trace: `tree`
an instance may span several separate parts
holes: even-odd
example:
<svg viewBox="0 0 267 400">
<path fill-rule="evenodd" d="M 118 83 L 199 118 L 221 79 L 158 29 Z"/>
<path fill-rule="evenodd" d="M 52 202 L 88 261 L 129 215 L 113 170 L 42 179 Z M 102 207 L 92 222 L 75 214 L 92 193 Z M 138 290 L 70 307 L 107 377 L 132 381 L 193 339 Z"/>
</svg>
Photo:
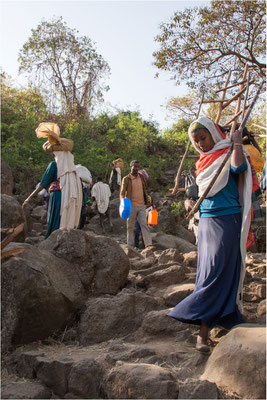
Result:
<svg viewBox="0 0 267 400">
<path fill-rule="evenodd" d="M 229 69 L 233 71 L 232 77 L 237 79 L 247 62 L 251 71 L 258 79 L 265 76 L 266 66 L 264 62 L 266 45 L 265 38 L 265 25 L 266 5 L 264 0 L 217 0 L 211 2 L 210 6 L 201 8 L 196 7 L 186 9 L 182 12 L 176 12 L 170 22 L 161 24 L 161 33 L 154 40 L 160 44 L 160 50 L 153 53 L 154 59 L 154 64 L 158 69 L 171 72 L 174 80 L 179 84 L 183 79 L 189 87 L 194 88 L 224 82 Z"/>
<path fill-rule="evenodd" d="M 102 99 L 102 92 L 109 89 L 100 83 L 103 77 L 109 73 L 109 67 L 106 61 L 96 51 L 90 38 L 85 36 L 81 37 L 77 36 L 78 31 L 67 27 L 66 23 L 62 21 L 62 17 L 50 21 L 43 21 L 38 25 L 36 29 L 32 29 L 32 35 L 24 45 L 19 54 L 20 72 L 33 73 L 40 84 L 46 87 L 50 83 L 50 99 L 54 98 L 57 105 L 61 104 L 65 113 L 70 116 L 79 118 L 87 116 L 90 116 L 96 102 Z"/>
<path fill-rule="evenodd" d="M 20 184 L 22 192 L 29 192 L 39 181 L 46 167 L 50 157 L 42 150 L 42 142 L 36 138 L 35 131 L 40 122 L 50 119 L 46 106 L 38 89 L 30 86 L 28 88 L 18 89 L 14 87 L 9 76 L 4 73 L 1 76 L 1 144 L 2 142 L 1 154 L 2 158 L 8 163 L 13 173 L 15 184 Z"/>
<path fill-rule="evenodd" d="M 176 121 L 178 116 L 180 116 L 188 118 L 192 118 L 196 115 L 199 105 L 200 98 L 199 93 L 198 93 L 194 90 L 190 91 L 186 95 L 177 97 L 172 97 L 168 100 L 166 104 L 166 108 L 170 115 L 171 116 L 172 116 Z"/>
<path fill-rule="evenodd" d="M 10 125 L 14 126 L 15 122 L 21 121 L 32 118 L 36 120 L 48 118 L 48 113 L 47 108 L 41 95 L 39 88 L 30 85 L 26 88 L 18 89 L 14 87 L 12 80 L 10 76 L 3 72 L 0 76 L 1 80 L 1 122 L 6 125 Z"/>
<path fill-rule="evenodd" d="M 201 98 L 200 93 L 196 90 L 192 90 L 185 95 L 178 97 L 171 97 L 166 104 L 166 108 L 172 118 L 176 120 L 176 122 L 178 118 L 189 118 L 194 120 L 196 116 L 200 106 Z M 202 104 L 200 111 L 200 116 L 204 115 L 212 119 L 215 119 L 217 114 L 218 108 L 218 103 L 211 103 L 207 104 Z M 222 122 L 225 122 L 230 119 L 235 113 L 235 102 L 230 105 L 223 111 Z M 211 91 L 210 97 L 214 99 L 218 97 L 217 94 Z"/>
</svg>

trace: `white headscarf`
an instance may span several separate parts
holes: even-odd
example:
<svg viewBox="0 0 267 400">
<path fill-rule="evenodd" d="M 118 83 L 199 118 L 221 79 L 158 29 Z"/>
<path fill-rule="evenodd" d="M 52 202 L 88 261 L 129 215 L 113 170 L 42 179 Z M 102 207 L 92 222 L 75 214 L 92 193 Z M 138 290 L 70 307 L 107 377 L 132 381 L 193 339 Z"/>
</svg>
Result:
<svg viewBox="0 0 267 400">
<path fill-rule="evenodd" d="M 206 117 L 201 117 L 196 120 L 192 122 L 188 130 L 188 134 L 191 142 L 195 149 L 201 154 L 210 154 L 217 150 L 229 147 L 231 143 L 230 139 L 224 139 L 221 134 L 212 120 Z M 204 126 L 210 133 L 215 144 L 215 146 L 208 152 L 204 152 L 202 151 L 196 146 L 192 137 L 192 126 L 197 122 Z"/>
<path fill-rule="evenodd" d="M 78 227 L 80 218 L 82 203 L 82 193 L 81 182 L 78 176 L 74 162 L 74 158 L 72 154 L 68 151 L 54 151 L 55 159 L 57 166 L 57 177 L 59 180 L 61 192 L 61 199 L 60 222 L 60 229 L 64 229 L 69 230 Z"/>
</svg>

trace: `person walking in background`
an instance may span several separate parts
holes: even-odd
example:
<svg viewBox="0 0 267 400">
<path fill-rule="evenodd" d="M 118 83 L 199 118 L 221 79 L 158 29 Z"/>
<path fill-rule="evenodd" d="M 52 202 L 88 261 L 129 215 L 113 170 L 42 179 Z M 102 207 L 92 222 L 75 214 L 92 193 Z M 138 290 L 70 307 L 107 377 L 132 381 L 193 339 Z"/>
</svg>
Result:
<svg viewBox="0 0 267 400">
<path fill-rule="evenodd" d="M 234 145 L 232 154 L 208 195 L 200 205 L 200 216 L 198 230 L 198 260 L 196 281 L 193 293 L 176 305 L 168 315 L 180 321 L 191 324 L 199 325 L 200 329 L 197 338 L 196 349 L 203 352 L 209 352 L 208 340 L 209 330 L 217 324 L 227 329 L 244 322 L 242 315 L 242 290 L 245 273 L 245 256 L 251 216 L 251 204 L 252 182 L 253 177 L 250 163 L 245 155 L 247 151 L 243 148 L 241 134 L 237 131 L 233 132 L 230 139 L 226 139 L 219 127 L 210 118 L 202 117 L 190 124 L 188 133 L 191 141 L 196 150 L 200 153 L 200 158 L 196 165 L 197 184 L 199 189 L 199 196 L 201 196 L 217 171 L 232 141 Z M 240 197 L 238 190 L 238 180 L 242 173 L 244 178 Z"/>
<path fill-rule="evenodd" d="M 88 204 L 91 192 L 92 182 L 92 176 L 89 170 L 84 166 L 80 164 L 79 164 L 75 166 L 82 185 L 82 204 L 80 220 L 79 225 L 79 229 L 83 229 L 84 226 L 86 222 L 87 212 L 87 204 Z"/>
<path fill-rule="evenodd" d="M 109 224 L 111 230 L 113 229 L 113 225 L 111 221 L 111 219 L 109 205 L 111 193 L 109 186 L 109 185 L 102 182 L 102 177 L 99 176 L 97 179 L 97 183 L 93 185 L 91 194 L 92 198 L 96 203 L 97 209 L 99 216 L 100 221 L 100 225 L 102 229 L 102 233 L 105 234 L 104 220 L 105 216 L 107 216 Z"/>
<path fill-rule="evenodd" d="M 136 219 L 134 227 L 134 245 L 136 249 L 140 249 L 138 248 L 144 249 L 145 247 L 144 241 L 142 236 L 141 229 L 140 225 L 137 219 Z M 149 176 L 145 170 L 146 169 L 140 169 L 138 172 L 139 174 L 143 176 L 147 183 Z M 148 217 L 148 213 L 152 208 L 152 206 L 146 208 L 146 217 Z M 140 233 L 141 235 L 141 248 L 139 244 L 140 240 Z"/>
<path fill-rule="evenodd" d="M 109 182 L 111 193 L 112 193 L 115 191 L 119 191 L 121 187 L 121 174 L 123 167 L 123 163 L 122 159 L 119 158 L 111 162 L 110 167 L 111 165 L 112 170 L 110 176 Z"/>
<path fill-rule="evenodd" d="M 152 240 L 150 231 L 148 225 L 146 215 L 146 206 L 150 206 L 152 202 L 151 197 L 148 195 L 146 182 L 144 177 L 139 172 L 140 168 L 140 164 L 138 160 L 133 160 L 130 164 L 131 171 L 128 175 L 124 177 L 122 181 L 122 185 L 120 195 L 120 200 L 126 197 L 130 199 L 132 208 L 130 217 L 127 220 L 127 244 L 129 248 L 134 248 L 134 227 L 136 218 L 140 226 L 146 249 L 147 248 L 155 249 L 152 245 Z"/>
<path fill-rule="evenodd" d="M 27 206 L 33 197 L 44 189 L 48 190 L 50 194 L 48 212 L 48 224 L 45 238 L 49 237 L 52 232 L 58 229 L 67 230 L 73 229 L 78 227 L 80 218 L 82 203 L 82 189 L 80 179 L 77 174 L 73 156 L 71 153 L 73 146 L 73 140 L 59 137 L 60 133 L 59 128 L 55 123 L 47 122 L 40 124 L 36 130 L 36 134 L 38 138 L 47 137 L 48 141 L 43 144 L 43 148 L 46 152 L 54 154 L 55 161 L 51 161 L 39 185 L 29 196 L 23 203 L 23 208 Z"/>
<path fill-rule="evenodd" d="M 242 143 L 245 147 L 250 156 L 251 160 L 251 161 L 256 172 L 257 173 L 261 173 L 262 169 L 264 165 L 264 158 L 262 155 L 261 150 L 253 134 L 245 127 L 243 130 L 242 135 Z"/>
</svg>

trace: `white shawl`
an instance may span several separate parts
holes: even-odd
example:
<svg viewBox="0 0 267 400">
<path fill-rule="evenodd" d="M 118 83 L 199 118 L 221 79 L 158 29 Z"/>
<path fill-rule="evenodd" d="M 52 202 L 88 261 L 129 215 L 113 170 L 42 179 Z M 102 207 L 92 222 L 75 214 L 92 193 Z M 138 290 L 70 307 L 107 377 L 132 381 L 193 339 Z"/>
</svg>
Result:
<svg viewBox="0 0 267 400">
<path fill-rule="evenodd" d="M 121 183 L 121 169 L 119 168 L 115 168 L 115 169 L 117 173 L 117 183 L 120 187 Z M 110 184 L 112 183 L 112 179 L 114 172 L 112 169 L 109 181 L 109 185 Z"/>
<path fill-rule="evenodd" d="M 57 166 L 57 177 L 59 181 L 61 192 L 60 226 L 60 229 L 69 230 L 78 227 L 80 218 L 82 203 L 82 195 L 81 182 L 76 171 L 76 168 L 74 164 L 74 158 L 72 154 L 68 151 L 54 151 L 55 159 Z"/>
<path fill-rule="evenodd" d="M 111 192 L 109 186 L 101 181 L 100 181 L 95 184 L 94 185 L 92 189 L 91 196 L 95 198 L 96 200 L 97 206 L 99 213 L 104 214 L 107 210 L 109 205 L 109 201 L 111 194 Z"/>
</svg>

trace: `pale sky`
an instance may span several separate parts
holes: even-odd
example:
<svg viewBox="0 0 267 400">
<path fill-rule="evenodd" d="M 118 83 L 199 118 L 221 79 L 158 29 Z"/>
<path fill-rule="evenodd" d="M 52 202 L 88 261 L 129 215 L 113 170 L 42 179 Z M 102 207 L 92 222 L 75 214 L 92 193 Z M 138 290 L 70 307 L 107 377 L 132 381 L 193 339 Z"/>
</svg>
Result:
<svg viewBox="0 0 267 400">
<path fill-rule="evenodd" d="M 26 75 L 18 75 L 18 64 L 17 60 L 19 51 L 31 35 L 31 29 L 35 29 L 42 19 L 49 20 L 53 18 L 62 16 L 68 27 L 77 29 L 80 36 L 88 36 L 95 44 L 97 51 L 109 64 L 111 71 L 110 77 L 106 82 L 110 89 L 104 96 L 105 102 L 104 108 L 115 111 L 114 107 L 136 111 L 140 111 L 142 117 L 158 122 L 161 129 L 172 125 L 174 120 L 166 119 L 167 113 L 163 106 L 170 97 L 186 94 L 186 85 L 176 86 L 172 80 L 170 74 L 161 72 L 154 67 L 152 53 L 160 47 L 154 40 L 155 36 L 160 33 L 159 26 L 161 22 L 167 22 L 176 11 L 181 11 L 185 8 L 206 5 L 210 2 L 201 0 L 195 1 L 166 1 L 162 0 L 156 1 L 149 0 L 131 1 L 106 1 L 98 0 L 68 1 L 64 0 L 58 1 L 26 1 L 0 0 L 1 21 L 1 52 L 0 65 L 4 71 L 12 77 L 17 86 L 27 84 Z M 160 78 L 154 79 L 156 72 L 160 73 Z"/>
</svg>

